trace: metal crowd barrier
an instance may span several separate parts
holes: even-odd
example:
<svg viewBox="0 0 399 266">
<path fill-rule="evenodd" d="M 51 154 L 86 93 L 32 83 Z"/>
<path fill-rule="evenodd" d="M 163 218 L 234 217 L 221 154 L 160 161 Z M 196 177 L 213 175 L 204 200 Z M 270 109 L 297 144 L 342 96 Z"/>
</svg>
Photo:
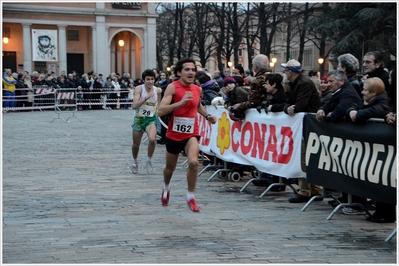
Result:
<svg viewBox="0 0 399 266">
<path fill-rule="evenodd" d="M 51 121 L 52 122 L 56 119 L 60 119 L 68 123 L 70 118 L 74 117 L 81 121 L 80 118 L 75 115 L 75 112 L 90 109 L 102 109 L 106 110 L 119 109 L 130 109 L 132 104 L 132 100 L 128 99 L 129 89 L 123 89 L 118 92 L 110 88 L 95 88 L 92 90 L 88 89 L 66 88 L 56 88 L 45 86 L 36 86 L 31 89 L 27 88 L 20 89 L 16 89 L 16 95 L 12 97 L 3 96 L 3 112 L 28 111 L 33 111 L 37 110 L 41 111 L 54 109 L 57 115 L 58 116 Z M 72 116 L 65 119 L 60 116 L 64 112 L 72 112 Z M 13 107 L 5 107 L 4 103 L 10 100 L 14 102 Z"/>
</svg>

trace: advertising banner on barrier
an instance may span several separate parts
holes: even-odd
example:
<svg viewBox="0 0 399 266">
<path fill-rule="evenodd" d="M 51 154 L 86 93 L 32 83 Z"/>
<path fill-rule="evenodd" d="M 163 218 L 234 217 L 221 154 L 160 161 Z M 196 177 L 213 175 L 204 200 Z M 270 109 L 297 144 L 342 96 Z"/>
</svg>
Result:
<svg viewBox="0 0 399 266">
<path fill-rule="evenodd" d="M 304 113 L 298 113 L 293 116 L 289 116 L 284 113 L 272 113 L 266 114 L 263 109 L 261 113 L 254 109 L 247 110 L 245 119 L 242 121 L 234 121 L 230 119 L 228 111 L 222 106 L 206 106 L 207 112 L 217 117 L 217 123 L 213 125 L 207 121 L 201 116 L 199 116 L 200 133 L 201 137 L 200 144 L 200 150 L 207 154 L 214 154 L 219 158 L 225 161 L 239 164 L 255 166 L 260 171 L 288 178 L 293 178 L 304 177 L 304 173 L 301 169 L 301 156 L 302 124 Z"/>
<path fill-rule="evenodd" d="M 367 123 L 355 123 L 349 122 L 333 123 L 324 121 L 320 122 L 316 120 L 314 115 L 306 115 L 304 119 L 304 135 L 306 146 L 307 179 L 311 183 L 320 185 L 337 190 L 387 203 L 396 204 L 396 184 L 397 180 L 396 176 L 397 172 L 396 155 L 396 126 L 380 123 L 371 122 Z"/>
</svg>

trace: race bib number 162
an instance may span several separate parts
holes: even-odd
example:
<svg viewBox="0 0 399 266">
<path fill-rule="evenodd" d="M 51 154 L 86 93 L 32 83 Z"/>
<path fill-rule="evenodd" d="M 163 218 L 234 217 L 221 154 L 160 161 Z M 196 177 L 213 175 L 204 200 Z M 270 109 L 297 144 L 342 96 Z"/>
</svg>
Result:
<svg viewBox="0 0 399 266">
<path fill-rule="evenodd" d="M 194 129 L 195 118 L 176 117 L 174 117 L 173 127 L 173 131 L 181 133 L 186 133 L 188 134 L 193 133 Z"/>
</svg>

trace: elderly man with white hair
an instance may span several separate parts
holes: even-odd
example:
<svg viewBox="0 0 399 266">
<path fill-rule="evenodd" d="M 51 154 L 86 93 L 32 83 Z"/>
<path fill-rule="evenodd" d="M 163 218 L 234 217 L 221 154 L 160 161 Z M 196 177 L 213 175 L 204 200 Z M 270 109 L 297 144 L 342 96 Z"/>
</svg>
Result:
<svg viewBox="0 0 399 266">
<path fill-rule="evenodd" d="M 262 103 L 266 101 L 267 93 L 264 87 L 266 80 L 266 76 L 272 72 L 269 68 L 269 59 L 266 55 L 262 54 L 257 54 L 252 60 L 253 71 L 255 75 L 250 87 L 250 91 L 248 97 L 248 101 L 243 102 L 233 108 L 238 111 L 244 112 L 246 110 L 250 108 L 256 108 L 262 105 Z"/>
</svg>

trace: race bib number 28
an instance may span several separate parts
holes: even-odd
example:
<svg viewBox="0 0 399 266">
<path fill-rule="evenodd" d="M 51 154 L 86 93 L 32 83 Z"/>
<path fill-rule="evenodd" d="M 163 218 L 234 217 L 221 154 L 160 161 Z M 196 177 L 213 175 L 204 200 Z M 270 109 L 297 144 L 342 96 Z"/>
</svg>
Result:
<svg viewBox="0 0 399 266">
<path fill-rule="evenodd" d="M 174 117 L 173 127 L 173 131 L 181 133 L 186 133 L 188 134 L 193 133 L 194 129 L 195 118 L 176 117 Z"/>
<path fill-rule="evenodd" d="M 150 117 L 154 116 L 155 110 L 154 106 L 144 105 L 143 105 L 139 108 L 138 115 L 136 116 L 145 117 Z"/>
</svg>

